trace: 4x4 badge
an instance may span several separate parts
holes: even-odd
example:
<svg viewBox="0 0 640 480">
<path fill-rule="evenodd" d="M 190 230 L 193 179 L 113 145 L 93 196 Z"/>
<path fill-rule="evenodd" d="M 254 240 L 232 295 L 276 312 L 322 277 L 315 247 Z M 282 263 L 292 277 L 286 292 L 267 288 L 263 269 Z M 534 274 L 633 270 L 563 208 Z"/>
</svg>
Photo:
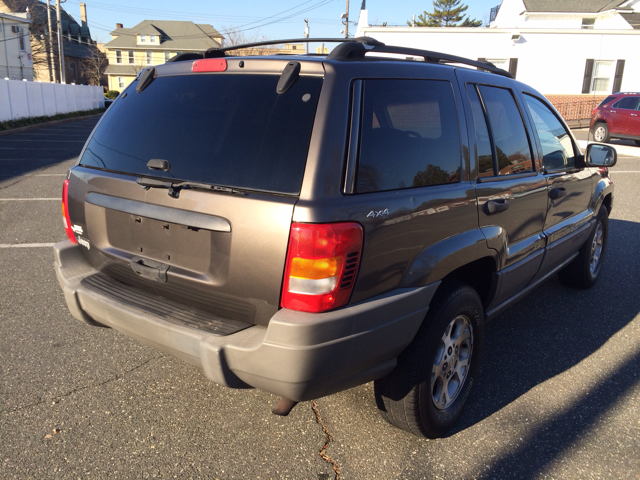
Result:
<svg viewBox="0 0 640 480">
<path fill-rule="evenodd" d="M 389 215 L 389 213 L 388 209 L 383 209 L 385 210 L 376 211 L 372 211 L 367 215 L 367 219 L 369 217 L 378 217 L 384 215 Z"/>
</svg>

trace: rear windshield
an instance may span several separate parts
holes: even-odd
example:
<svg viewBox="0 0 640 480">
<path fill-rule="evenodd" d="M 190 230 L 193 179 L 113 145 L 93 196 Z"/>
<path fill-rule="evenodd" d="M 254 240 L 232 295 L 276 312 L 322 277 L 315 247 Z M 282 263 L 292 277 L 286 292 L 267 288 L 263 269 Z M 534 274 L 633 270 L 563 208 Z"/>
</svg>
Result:
<svg viewBox="0 0 640 480">
<path fill-rule="evenodd" d="M 298 194 L 301 186 L 316 108 L 323 80 L 316 77 L 301 77 L 283 95 L 276 92 L 279 75 L 219 75 L 160 76 L 139 94 L 135 89 L 137 82 L 127 89 L 127 95 L 119 99 L 110 107 L 88 145 L 80 161 L 81 165 L 126 173 L 287 194 Z M 168 160 L 170 171 L 150 170 L 146 163 L 152 159 Z"/>
</svg>

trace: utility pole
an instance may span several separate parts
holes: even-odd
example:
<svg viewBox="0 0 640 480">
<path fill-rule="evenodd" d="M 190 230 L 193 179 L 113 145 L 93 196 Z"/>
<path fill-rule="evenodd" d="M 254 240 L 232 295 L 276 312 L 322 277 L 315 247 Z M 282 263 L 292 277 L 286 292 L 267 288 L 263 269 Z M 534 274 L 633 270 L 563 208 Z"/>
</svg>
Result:
<svg viewBox="0 0 640 480">
<path fill-rule="evenodd" d="M 308 19 L 304 19 L 305 25 L 305 38 L 309 39 L 309 28 Z M 309 42 L 307 42 L 306 45 L 306 53 L 308 56 L 309 52 Z"/>
<path fill-rule="evenodd" d="M 348 34 L 349 18 L 349 0 L 346 0 L 346 9 L 345 28 L 345 37 L 343 38 L 348 38 Z"/>
<path fill-rule="evenodd" d="M 47 0 L 47 9 L 48 31 L 49 57 L 49 66 L 50 80 L 52 83 L 56 83 L 55 62 L 55 57 L 53 47 L 52 31 L 51 16 L 51 9 L 50 0 Z"/>
<path fill-rule="evenodd" d="M 57 33 L 59 53 L 60 75 L 60 79 L 61 83 L 66 83 L 65 69 L 64 60 L 64 51 L 62 37 L 61 12 L 60 14 L 60 0 L 56 0 L 57 16 Z"/>
</svg>

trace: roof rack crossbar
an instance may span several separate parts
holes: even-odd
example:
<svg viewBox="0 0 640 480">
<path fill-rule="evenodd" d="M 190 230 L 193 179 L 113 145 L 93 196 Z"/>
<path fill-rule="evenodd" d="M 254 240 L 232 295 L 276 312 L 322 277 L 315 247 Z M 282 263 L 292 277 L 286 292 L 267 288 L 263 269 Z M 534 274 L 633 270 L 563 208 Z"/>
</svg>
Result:
<svg viewBox="0 0 640 480">
<path fill-rule="evenodd" d="M 343 60 L 350 58 L 362 58 L 368 52 L 398 54 L 425 58 L 425 62 L 438 63 L 456 63 L 475 67 L 482 70 L 510 78 L 515 78 L 510 73 L 488 62 L 484 62 L 438 52 L 417 49 L 406 47 L 388 46 L 372 37 L 359 37 L 355 38 L 305 38 L 263 41 L 225 47 L 208 49 L 204 54 L 204 58 L 223 57 L 229 51 L 290 43 L 341 43 L 329 54 L 328 59 Z"/>
<path fill-rule="evenodd" d="M 295 39 L 273 40 L 236 45 L 225 47 L 208 49 L 204 54 L 205 58 L 222 56 L 228 51 L 251 48 L 262 46 L 275 45 L 290 43 L 359 43 L 368 45 L 381 46 L 385 44 L 370 37 L 358 37 L 356 38 L 301 38 Z"/>
</svg>

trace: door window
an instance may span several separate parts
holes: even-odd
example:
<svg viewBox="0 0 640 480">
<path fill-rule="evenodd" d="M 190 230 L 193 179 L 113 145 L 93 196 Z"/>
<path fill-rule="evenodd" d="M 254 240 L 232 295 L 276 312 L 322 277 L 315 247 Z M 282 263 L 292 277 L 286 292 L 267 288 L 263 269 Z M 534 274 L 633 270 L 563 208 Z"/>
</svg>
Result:
<svg viewBox="0 0 640 480">
<path fill-rule="evenodd" d="M 481 85 L 479 89 L 488 119 L 495 148 L 497 167 L 497 175 L 510 175 L 520 173 L 533 172 L 532 156 L 529 141 L 520 111 L 510 90 L 504 88 Z"/>
<path fill-rule="evenodd" d="M 572 141 L 570 135 L 552 111 L 541 101 L 529 95 L 524 95 L 527 104 L 533 120 L 541 144 L 543 156 L 543 165 L 546 170 L 552 170 L 572 168 L 575 166 L 575 154 Z"/>
<path fill-rule="evenodd" d="M 496 175 L 496 171 L 490 137 L 487 125 L 486 117 L 478 96 L 475 85 L 467 84 L 467 91 L 470 101 L 475 130 L 479 170 L 478 177 L 490 177 Z"/>
<path fill-rule="evenodd" d="M 455 100 L 451 83 L 447 81 L 431 80 L 365 80 L 364 87 L 362 130 L 357 175 L 357 192 L 361 193 L 427 186 L 456 182 L 460 181 L 461 154 L 459 128 Z"/>
<path fill-rule="evenodd" d="M 624 98 L 613 105 L 613 108 L 626 109 L 632 109 L 630 110 L 636 109 L 636 107 L 638 103 L 638 97 L 626 97 Z"/>
</svg>

